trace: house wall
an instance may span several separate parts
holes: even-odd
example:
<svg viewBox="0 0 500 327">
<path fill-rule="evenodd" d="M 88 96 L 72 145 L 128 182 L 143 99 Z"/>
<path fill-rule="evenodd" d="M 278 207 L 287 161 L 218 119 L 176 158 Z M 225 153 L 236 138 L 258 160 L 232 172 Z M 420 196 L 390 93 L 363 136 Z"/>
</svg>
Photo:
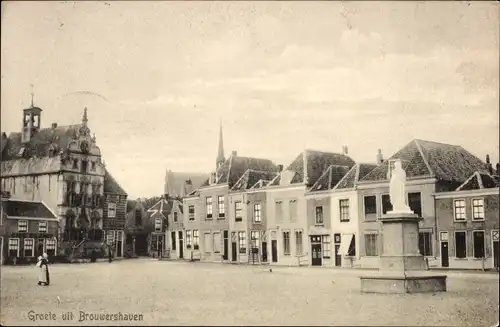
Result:
<svg viewBox="0 0 500 327">
<path fill-rule="evenodd" d="M 334 191 L 331 195 L 331 224 L 332 234 L 341 234 L 341 239 L 354 234 L 356 255 L 357 256 L 351 257 L 342 256 L 341 261 L 341 266 L 350 268 L 359 266 L 360 252 L 360 230 L 359 207 L 359 200 L 357 191 L 353 190 L 349 190 L 345 191 Z M 340 212 L 340 200 L 349 200 L 349 221 L 341 221 Z"/>
<path fill-rule="evenodd" d="M 378 244 L 378 255 L 382 254 L 383 250 L 382 233 L 382 225 L 377 219 L 382 216 L 382 194 L 389 194 L 389 183 L 379 183 L 375 184 L 365 184 L 358 188 L 358 203 L 359 227 L 359 236 L 360 242 L 358 247 L 360 256 L 359 263 L 362 268 L 378 268 L 378 256 L 366 256 L 365 239 L 365 235 L 372 233 L 378 234 L 377 242 Z M 419 227 L 421 232 L 427 231 L 432 233 L 432 256 L 428 257 L 429 265 L 434 267 L 436 260 L 434 255 L 436 252 L 436 223 L 434 201 L 435 185 L 435 181 L 420 180 L 414 180 L 406 183 L 406 193 L 417 192 L 421 192 L 421 203 L 423 220 L 419 221 Z M 370 218 L 365 215 L 364 208 L 364 196 L 375 195 L 377 200 L 377 214 Z"/>
<path fill-rule="evenodd" d="M 295 230 L 301 230 L 303 238 L 302 243 L 304 252 L 308 252 L 307 247 L 308 242 L 307 237 L 308 226 L 307 221 L 307 205 L 305 197 L 305 185 L 294 186 L 286 186 L 266 189 L 267 205 L 266 211 L 268 235 L 268 251 L 270 264 L 275 265 L 284 265 L 295 266 L 299 264 L 299 260 L 306 263 L 310 261 L 309 254 L 303 256 L 297 257 L 296 250 Z M 283 231 L 290 231 L 290 255 L 284 255 Z M 296 221 L 290 221 L 289 200 L 297 200 L 297 208 Z M 275 206 L 276 201 L 282 201 L 282 207 L 283 217 L 282 221 L 277 221 L 276 217 Z M 272 262 L 272 241 L 274 238 L 277 242 L 277 246 L 278 262 Z"/>
<path fill-rule="evenodd" d="M 179 248 L 180 244 L 178 236 L 179 231 L 184 232 L 184 221 L 183 212 L 175 205 L 168 217 L 168 225 L 166 233 L 166 239 L 168 243 L 166 245 L 170 252 L 170 258 L 175 259 L 179 258 L 180 249 Z M 177 221 L 174 221 L 174 213 L 177 213 Z M 175 236 L 173 239 L 171 232 L 175 232 Z"/>
<path fill-rule="evenodd" d="M 442 198 L 437 193 L 436 204 L 437 226 L 438 236 L 442 232 L 448 232 L 448 246 L 449 268 L 456 269 L 483 269 L 483 264 L 486 269 L 493 268 L 493 248 L 492 231 L 497 231 L 500 229 L 499 216 L 499 202 L 498 189 L 485 192 L 481 190 L 477 191 L 464 191 L 454 192 L 450 197 Z M 485 259 L 474 258 L 473 231 L 485 231 Z M 456 258 L 455 231 L 466 231 L 466 258 Z M 481 198 L 484 200 L 484 213 L 485 219 L 482 221 L 474 221 L 472 218 L 472 199 Z M 454 200 L 465 200 L 466 210 L 466 221 L 460 223 L 454 219 Z M 442 267 L 441 252 L 441 237 L 438 243 L 436 254 L 437 258 L 437 266 Z"/>
<path fill-rule="evenodd" d="M 115 239 L 117 242 L 121 242 L 119 246 L 117 246 L 121 248 L 121 256 L 116 253 L 114 254 L 119 257 L 123 256 L 126 248 L 125 243 L 126 243 L 125 234 L 126 213 L 127 197 L 126 195 L 120 195 L 114 194 L 104 193 L 103 223 L 103 229 L 107 234 L 107 231 L 115 231 Z M 116 217 L 109 217 L 108 210 L 110 203 L 116 203 Z"/>
<path fill-rule="evenodd" d="M 309 229 L 313 226 L 319 227 L 323 227 L 330 232 L 328 235 L 330 239 L 330 255 L 325 257 L 324 244 L 322 244 L 322 266 L 332 266 L 334 263 L 334 255 L 331 230 L 332 229 L 331 214 L 331 202 L 330 197 L 328 192 L 323 194 L 310 195 L 306 196 L 307 206 L 307 228 L 305 231 L 307 239 L 307 242 L 304 246 L 304 252 L 309 254 L 305 257 L 310 261 L 301 260 L 301 264 L 311 265 L 310 257 L 311 250 L 311 246 Z M 321 206 L 323 209 L 323 223 L 316 223 L 316 207 Z"/>
</svg>

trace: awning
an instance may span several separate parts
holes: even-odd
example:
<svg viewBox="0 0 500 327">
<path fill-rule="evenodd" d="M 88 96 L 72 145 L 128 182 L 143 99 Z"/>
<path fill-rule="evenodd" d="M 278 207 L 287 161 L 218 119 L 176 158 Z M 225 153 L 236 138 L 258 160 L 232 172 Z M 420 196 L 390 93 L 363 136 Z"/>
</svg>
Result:
<svg viewBox="0 0 500 327">
<path fill-rule="evenodd" d="M 341 243 L 338 253 L 343 256 L 347 256 L 348 254 L 349 248 L 354 235 L 355 234 L 342 234 Z"/>
<path fill-rule="evenodd" d="M 331 231 L 321 226 L 311 226 L 309 229 L 309 236 L 318 235 L 330 235 Z"/>
</svg>

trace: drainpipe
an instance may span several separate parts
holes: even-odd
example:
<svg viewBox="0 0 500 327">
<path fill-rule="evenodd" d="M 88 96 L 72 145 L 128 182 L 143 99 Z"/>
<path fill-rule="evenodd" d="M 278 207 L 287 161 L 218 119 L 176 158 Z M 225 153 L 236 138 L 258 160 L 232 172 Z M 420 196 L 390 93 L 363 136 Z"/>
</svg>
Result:
<svg viewBox="0 0 500 327">
<path fill-rule="evenodd" d="M 440 249 L 440 246 L 438 246 L 439 243 L 438 226 L 437 212 L 436 197 L 434 193 L 433 197 L 434 201 L 434 236 L 435 240 L 434 245 L 434 259 L 435 257 L 436 259 L 437 249 Z M 429 269 L 428 260 L 427 262 L 427 269 Z M 442 255 L 442 253 L 440 253 L 440 258 Z M 440 265 L 442 264 L 438 263 L 439 266 L 442 266 Z M 436 189 L 433 190 L 436 191 Z"/>
</svg>

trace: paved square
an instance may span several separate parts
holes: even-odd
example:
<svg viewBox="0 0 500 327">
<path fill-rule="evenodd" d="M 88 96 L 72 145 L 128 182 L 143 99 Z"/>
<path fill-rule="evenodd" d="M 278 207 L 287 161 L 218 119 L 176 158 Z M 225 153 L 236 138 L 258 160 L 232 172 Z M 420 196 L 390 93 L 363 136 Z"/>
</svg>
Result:
<svg viewBox="0 0 500 327">
<path fill-rule="evenodd" d="M 37 287 L 37 270 L 34 266 L 24 267 L 1 267 L 1 307 L 2 323 L 10 325 L 227 325 L 367 325 L 490 326 L 498 321 L 499 282 L 497 273 L 448 273 L 448 292 L 435 294 L 391 295 L 361 294 L 358 276 L 371 273 L 367 271 L 318 268 L 300 268 L 274 267 L 272 273 L 267 266 L 240 266 L 204 263 L 164 262 L 147 259 L 139 259 L 107 263 L 63 265 L 57 264 L 51 266 L 51 285 L 47 287 Z M 143 321 L 79 321 L 81 311 L 94 314 L 104 313 L 143 314 Z M 29 321 L 29 311 L 36 313 L 54 313 L 55 320 Z M 74 320 L 63 321 L 61 314 L 73 311 Z"/>
</svg>

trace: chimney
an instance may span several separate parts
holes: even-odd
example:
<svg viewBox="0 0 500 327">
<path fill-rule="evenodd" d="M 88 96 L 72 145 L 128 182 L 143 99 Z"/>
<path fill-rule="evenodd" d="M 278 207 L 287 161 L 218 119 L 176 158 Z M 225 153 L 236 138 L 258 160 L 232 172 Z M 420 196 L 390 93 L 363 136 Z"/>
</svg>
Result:
<svg viewBox="0 0 500 327">
<path fill-rule="evenodd" d="M 191 179 L 189 179 L 185 181 L 185 187 L 184 185 L 185 191 L 185 195 L 186 195 L 190 194 L 193 190 L 193 187 Z"/>
<path fill-rule="evenodd" d="M 488 153 L 486 156 L 486 168 L 491 176 L 493 173 L 493 169 L 492 165 L 490 161 L 490 157 Z"/>
<path fill-rule="evenodd" d="M 278 171 L 280 174 L 283 170 L 283 165 L 279 164 L 281 165 L 276 166 L 278 167 Z"/>
<path fill-rule="evenodd" d="M 378 165 L 382 164 L 384 160 L 383 157 L 381 149 L 378 149 L 376 160 L 377 164 Z"/>
<path fill-rule="evenodd" d="M 52 129 L 58 128 L 57 127 L 57 123 L 52 123 L 51 127 L 52 125 Z"/>
<path fill-rule="evenodd" d="M 348 153 L 348 147 L 347 145 L 343 145 L 342 148 L 342 153 L 343 155 L 347 155 Z"/>
<path fill-rule="evenodd" d="M 237 156 L 237 151 L 233 150 L 232 152 L 232 156 L 235 157 Z"/>
</svg>

